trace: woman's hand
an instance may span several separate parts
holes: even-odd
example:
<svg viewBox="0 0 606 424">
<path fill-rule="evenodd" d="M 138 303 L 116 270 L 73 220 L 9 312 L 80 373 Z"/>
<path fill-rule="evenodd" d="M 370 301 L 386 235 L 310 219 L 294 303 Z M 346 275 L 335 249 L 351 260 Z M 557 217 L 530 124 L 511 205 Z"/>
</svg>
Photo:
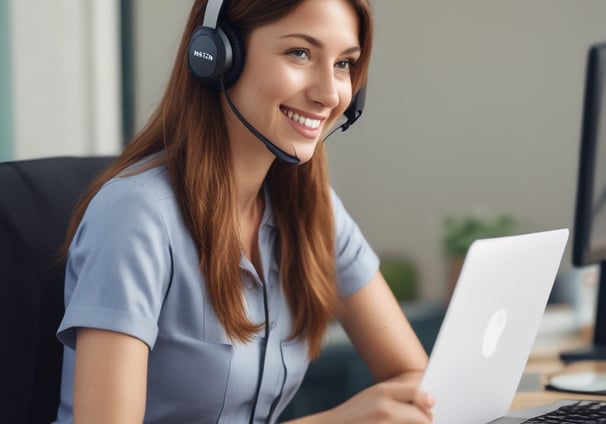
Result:
<svg viewBox="0 0 606 424">
<path fill-rule="evenodd" d="M 433 398 L 410 383 L 400 380 L 391 380 L 376 384 L 362 391 L 347 401 L 324 414 L 327 422 L 344 423 L 416 423 L 420 424 L 431 423 L 432 419 L 432 408 L 434 404 Z"/>
<path fill-rule="evenodd" d="M 434 403 L 433 398 L 419 389 L 417 383 L 404 376 L 399 376 L 387 381 L 376 384 L 360 392 L 342 404 L 330 410 L 291 421 L 284 424 L 331 424 L 336 423 L 359 424 L 430 424 L 433 418 L 432 410 Z"/>
</svg>

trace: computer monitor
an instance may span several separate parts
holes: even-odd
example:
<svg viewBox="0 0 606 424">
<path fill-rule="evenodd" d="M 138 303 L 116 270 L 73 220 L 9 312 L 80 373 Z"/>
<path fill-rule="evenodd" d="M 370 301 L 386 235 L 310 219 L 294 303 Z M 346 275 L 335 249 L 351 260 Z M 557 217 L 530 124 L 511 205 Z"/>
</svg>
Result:
<svg viewBox="0 0 606 424">
<path fill-rule="evenodd" d="M 585 87 L 578 174 L 574 227 L 573 230 L 572 261 L 575 266 L 599 265 L 600 274 L 597 295 L 597 301 L 593 334 L 593 343 L 582 350 L 561 353 L 561 359 L 566 362 L 581 360 L 606 359 L 606 84 L 606 42 L 592 45 L 589 50 L 587 58 Z"/>
</svg>

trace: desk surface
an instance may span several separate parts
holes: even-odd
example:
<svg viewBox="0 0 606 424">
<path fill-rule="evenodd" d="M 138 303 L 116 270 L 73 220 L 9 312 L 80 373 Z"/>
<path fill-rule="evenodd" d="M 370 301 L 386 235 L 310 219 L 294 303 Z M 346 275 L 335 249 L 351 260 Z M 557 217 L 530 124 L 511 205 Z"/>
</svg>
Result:
<svg viewBox="0 0 606 424">
<path fill-rule="evenodd" d="M 537 376 L 539 385 L 537 390 L 529 390 L 519 391 L 515 396 L 512 405 L 512 409 L 519 409 L 533 407 L 563 399 L 575 399 L 606 400 L 606 396 L 600 395 L 578 394 L 548 390 L 542 389 L 551 376 L 573 373 L 591 371 L 606 372 L 606 361 L 595 361 L 577 362 L 567 365 L 565 365 L 555 358 L 552 363 L 543 359 L 543 365 L 547 365 L 550 371 L 546 373 L 541 372 L 537 374 L 535 367 L 542 364 L 529 362 L 529 365 L 532 370 L 533 374 Z"/>
<path fill-rule="evenodd" d="M 575 329 L 564 329 L 564 331 L 553 331 L 552 323 L 557 323 L 561 312 L 553 309 L 546 311 L 545 325 L 540 330 L 528 360 L 523 379 L 534 380 L 534 382 L 526 385 L 521 384 L 512 404 L 512 409 L 519 409 L 533 407 L 563 399 L 589 399 L 606 400 L 606 396 L 583 394 L 577 394 L 547 390 L 542 389 L 552 376 L 565 374 L 592 371 L 606 372 L 606 361 L 594 361 L 576 362 L 569 364 L 564 364 L 559 358 L 559 353 L 564 350 L 573 350 L 585 346 L 592 338 L 591 332 L 586 329 L 580 331 Z M 548 322 L 552 318 L 552 322 Z"/>
</svg>

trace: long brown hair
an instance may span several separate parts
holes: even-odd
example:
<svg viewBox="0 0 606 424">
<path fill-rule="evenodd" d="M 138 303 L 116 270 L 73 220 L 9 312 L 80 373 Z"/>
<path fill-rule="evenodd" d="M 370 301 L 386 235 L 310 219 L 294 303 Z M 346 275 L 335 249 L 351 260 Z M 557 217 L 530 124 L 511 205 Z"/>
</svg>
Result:
<svg viewBox="0 0 606 424">
<path fill-rule="evenodd" d="M 234 215 L 235 202 L 227 130 L 218 92 L 205 88 L 191 77 L 187 62 L 187 47 L 191 36 L 201 24 L 207 0 L 195 0 L 189 16 L 164 96 L 147 124 L 126 147 L 118 159 L 94 181 L 75 208 L 68 230 L 65 246 L 67 250 L 89 203 L 104 183 L 143 158 L 163 150 L 162 162 L 166 164 L 181 211 L 199 252 L 199 264 L 213 307 L 228 336 L 239 342 L 249 341 L 261 327 L 248 319 L 243 302 L 241 288 L 242 275 L 239 267 L 241 251 Z M 280 261 L 281 277 L 294 321 L 292 337 L 303 337 L 307 339 L 310 357 L 316 357 L 321 350 L 323 336 L 330 318 L 338 311 L 339 301 L 336 285 L 334 226 L 331 207 L 326 155 L 323 145 L 319 145 L 311 160 L 300 166 L 288 165 L 276 160 L 270 168 L 266 179 L 272 206 L 280 231 Z M 294 10 L 303 0 L 248 0 L 244 1 L 227 1 L 222 16 L 243 35 L 244 42 L 253 29 L 281 18 Z M 352 86 L 354 93 L 366 82 L 372 41 L 372 18 L 368 0 L 349 0 L 359 16 L 361 56 L 352 71 Z"/>
</svg>

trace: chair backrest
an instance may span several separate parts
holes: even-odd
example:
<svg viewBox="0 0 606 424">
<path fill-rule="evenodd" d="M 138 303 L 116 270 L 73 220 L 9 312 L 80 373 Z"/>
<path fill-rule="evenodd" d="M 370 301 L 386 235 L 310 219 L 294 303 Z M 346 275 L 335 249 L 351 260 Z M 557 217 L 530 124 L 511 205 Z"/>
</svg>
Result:
<svg viewBox="0 0 606 424">
<path fill-rule="evenodd" d="M 63 348 L 54 335 L 64 312 L 63 294 L 65 263 L 60 258 L 58 248 L 63 242 L 69 218 L 76 201 L 95 176 L 115 158 L 109 157 L 53 157 L 0 163 L 0 327 L 2 339 L 0 345 L 0 421 L 9 423 L 49 423 L 55 419 L 59 400 Z"/>
</svg>

